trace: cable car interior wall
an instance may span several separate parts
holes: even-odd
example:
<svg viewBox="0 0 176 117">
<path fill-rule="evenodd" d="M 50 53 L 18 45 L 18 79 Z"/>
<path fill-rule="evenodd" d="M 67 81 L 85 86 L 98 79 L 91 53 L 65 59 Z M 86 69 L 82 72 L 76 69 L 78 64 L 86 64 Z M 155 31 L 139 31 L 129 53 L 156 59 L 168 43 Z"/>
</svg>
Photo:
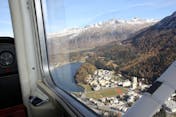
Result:
<svg viewBox="0 0 176 117">
<path fill-rule="evenodd" d="M 0 100 L 0 117 L 57 117 L 64 116 L 62 117 L 73 116 L 82 116 L 89 117 L 100 116 L 87 107 L 68 93 L 57 87 L 55 85 L 51 78 L 49 64 L 48 66 L 47 47 L 45 37 L 46 33 L 44 27 L 43 15 L 42 11 L 41 0 L 9 0 L 10 12 L 13 26 L 14 38 L 6 37 L 0 37 Z M 176 84 L 176 63 L 174 63 L 157 79 L 153 84 L 143 95 L 123 116 L 126 117 L 151 117 L 161 106 L 167 99 L 176 89 L 175 82 Z"/>
</svg>

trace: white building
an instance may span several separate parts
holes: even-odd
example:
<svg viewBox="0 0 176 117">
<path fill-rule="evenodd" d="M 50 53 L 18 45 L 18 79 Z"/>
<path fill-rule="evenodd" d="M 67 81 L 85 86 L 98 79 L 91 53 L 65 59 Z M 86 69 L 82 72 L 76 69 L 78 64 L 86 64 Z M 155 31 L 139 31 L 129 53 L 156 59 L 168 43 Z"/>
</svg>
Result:
<svg viewBox="0 0 176 117">
<path fill-rule="evenodd" d="M 125 87 L 130 87 L 131 85 L 131 81 L 127 80 L 123 82 L 122 86 Z"/>
<path fill-rule="evenodd" d="M 137 87 L 138 86 L 137 77 L 133 77 L 132 79 L 133 79 L 132 85 L 132 89 L 135 90 Z"/>
</svg>

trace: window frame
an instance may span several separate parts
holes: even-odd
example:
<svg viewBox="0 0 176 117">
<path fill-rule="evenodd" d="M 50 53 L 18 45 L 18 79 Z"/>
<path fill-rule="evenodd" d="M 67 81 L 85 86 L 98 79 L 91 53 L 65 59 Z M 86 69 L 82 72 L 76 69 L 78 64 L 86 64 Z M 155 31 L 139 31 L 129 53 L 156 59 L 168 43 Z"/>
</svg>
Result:
<svg viewBox="0 0 176 117">
<path fill-rule="evenodd" d="M 46 34 L 45 25 L 43 13 L 42 0 L 33 0 L 33 5 L 34 9 L 33 18 L 35 19 L 37 31 L 38 40 L 39 44 L 39 48 L 40 58 L 39 58 L 42 75 L 43 78 L 42 79 L 46 86 L 53 91 L 56 95 L 55 100 L 59 102 L 67 111 L 70 115 L 74 116 L 89 117 L 95 117 L 100 116 L 84 104 L 78 100 L 73 96 L 67 92 L 62 89 L 58 87 L 57 87 L 52 78 L 51 71 L 50 73 L 51 68 L 49 66 L 48 55 L 47 42 L 47 38 Z"/>
</svg>

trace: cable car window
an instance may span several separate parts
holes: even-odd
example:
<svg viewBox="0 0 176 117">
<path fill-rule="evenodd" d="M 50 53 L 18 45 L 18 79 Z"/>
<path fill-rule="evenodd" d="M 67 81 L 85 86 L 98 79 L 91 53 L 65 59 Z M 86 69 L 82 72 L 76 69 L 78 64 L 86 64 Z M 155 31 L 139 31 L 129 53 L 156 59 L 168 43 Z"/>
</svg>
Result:
<svg viewBox="0 0 176 117">
<path fill-rule="evenodd" d="M 103 116 L 119 116 L 124 114 L 135 102 L 168 67 L 176 58 L 176 15 L 175 8 L 176 2 L 174 1 L 167 2 L 162 0 L 152 1 L 143 1 L 137 0 L 133 1 L 115 0 L 85 0 L 42 0 L 42 4 L 47 41 L 49 64 L 52 69 L 51 72 L 53 80 L 58 87 L 74 96 L 75 97 L 94 111 Z M 174 93 L 165 106 L 167 108 L 163 108 L 154 116 L 157 116 L 161 113 L 174 113 L 176 109 L 175 97 Z M 173 108 L 170 103 L 175 104 Z"/>
</svg>

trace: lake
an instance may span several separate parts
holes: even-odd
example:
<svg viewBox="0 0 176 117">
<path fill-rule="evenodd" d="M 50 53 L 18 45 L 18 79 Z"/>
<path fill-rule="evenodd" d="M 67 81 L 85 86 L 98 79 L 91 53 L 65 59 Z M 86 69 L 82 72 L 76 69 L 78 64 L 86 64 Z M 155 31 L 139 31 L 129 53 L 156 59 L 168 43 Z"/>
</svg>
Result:
<svg viewBox="0 0 176 117">
<path fill-rule="evenodd" d="M 56 68 L 51 72 L 54 77 L 53 76 L 54 81 L 57 85 L 59 87 L 69 92 L 83 92 L 83 88 L 77 85 L 75 81 L 75 78 L 74 77 L 77 71 L 80 67 L 82 63 L 78 62 L 74 63 L 70 63 Z"/>
</svg>

